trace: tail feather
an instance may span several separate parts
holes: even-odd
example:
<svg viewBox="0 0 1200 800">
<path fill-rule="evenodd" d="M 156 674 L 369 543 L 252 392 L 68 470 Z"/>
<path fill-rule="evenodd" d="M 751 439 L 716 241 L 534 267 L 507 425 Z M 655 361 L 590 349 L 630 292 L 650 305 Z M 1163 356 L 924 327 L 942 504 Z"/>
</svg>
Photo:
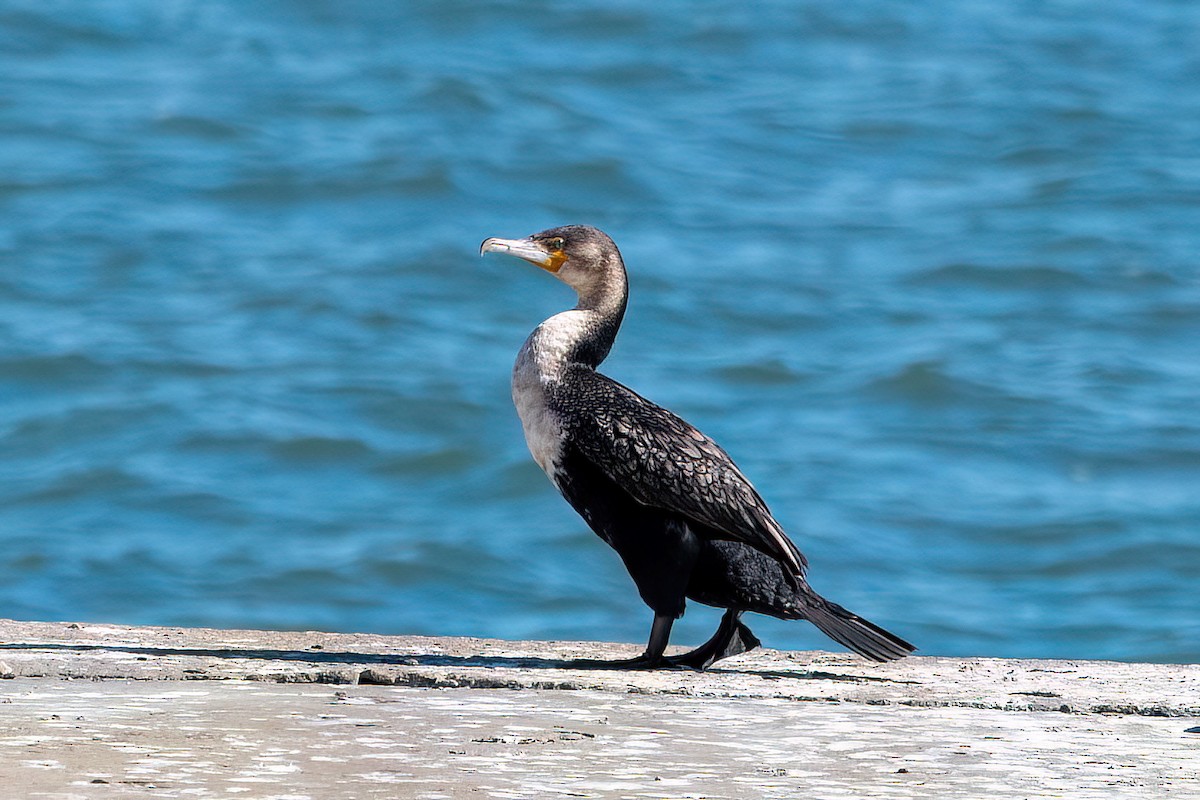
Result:
<svg viewBox="0 0 1200 800">
<path fill-rule="evenodd" d="M 829 637 L 864 657 L 877 662 L 885 662 L 905 657 L 916 649 L 912 644 L 838 605 L 812 592 L 811 600 L 804 612 L 805 617 Z"/>
</svg>

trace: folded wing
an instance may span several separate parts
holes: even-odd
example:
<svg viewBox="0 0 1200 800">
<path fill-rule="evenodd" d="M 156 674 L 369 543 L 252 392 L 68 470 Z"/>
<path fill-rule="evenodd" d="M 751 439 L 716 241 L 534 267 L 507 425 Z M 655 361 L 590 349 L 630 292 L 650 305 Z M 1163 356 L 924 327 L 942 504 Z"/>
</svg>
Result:
<svg viewBox="0 0 1200 800">
<path fill-rule="evenodd" d="M 581 367 L 559 385 L 564 387 L 553 399 L 570 422 L 569 436 L 577 449 L 619 486 L 643 504 L 679 514 L 710 529 L 714 537 L 743 542 L 780 562 L 789 578 L 802 578 L 807 565 L 804 557 L 773 518 L 763 499 L 720 446 L 681 418 L 601 374 Z"/>
</svg>

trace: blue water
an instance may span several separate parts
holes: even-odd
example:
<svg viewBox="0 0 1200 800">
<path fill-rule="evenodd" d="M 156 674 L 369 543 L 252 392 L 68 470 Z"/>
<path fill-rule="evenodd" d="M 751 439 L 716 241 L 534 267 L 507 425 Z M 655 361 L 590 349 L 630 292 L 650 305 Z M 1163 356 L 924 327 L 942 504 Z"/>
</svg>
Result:
<svg viewBox="0 0 1200 800">
<path fill-rule="evenodd" d="M 602 226 L 618 241 L 632 274 L 631 310 L 606 371 L 704 428 L 733 454 L 809 557 L 816 588 L 936 654 L 1200 660 L 1200 112 L 1200 6 L 1188 2 L 900 3 L 866 0 L 800 8 L 791 3 L 154 1 L 83 4 L 0 2 L 0 617 L 643 641 L 650 621 L 617 559 L 564 504 L 528 457 L 507 391 L 511 360 L 530 328 L 574 301 L 568 289 L 519 261 L 476 257 L 478 241 L 578 221 Z M 833 647 L 805 624 L 751 620 L 769 646 Z M 676 630 L 680 644 L 705 639 L 717 613 L 695 606 Z"/>
</svg>

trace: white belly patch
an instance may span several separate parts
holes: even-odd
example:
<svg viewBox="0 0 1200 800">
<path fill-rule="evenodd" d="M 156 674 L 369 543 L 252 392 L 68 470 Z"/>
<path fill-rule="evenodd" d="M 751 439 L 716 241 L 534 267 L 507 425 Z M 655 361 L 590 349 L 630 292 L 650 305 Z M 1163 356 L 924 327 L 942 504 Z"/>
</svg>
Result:
<svg viewBox="0 0 1200 800">
<path fill-rule="evenodd" d="M 513 397 L 523 428 L 525 439 L 529 450 L 534 459 L 551 480 L 555 481 L 561 445 L 562 431 L 557 419 L 546 403 L 541 387 L 529 387 L 519 386 L 514 380 Z"/>
<path fill-rule="evenodd" d="M 527 446 L 536 462 L 556 485 L 563 439 L 563 430 L 560 420 L 548 404 L 548 387 L 558 381 L 572 344 L 578 340 L 587 323 L 588 312 L 570 310 L 556 315 L 545 321 L 534 330 L 521 348 L 514 365 L 512 380 L 512 396 L 523 426 Z"/>
<path fill-rule="evenodd" d="M 512 386 L 512 397 L 521 421 L 527 446 L 535 461 L 554 483 L 555 481 L 562 442 L 562 429 L 556 414 L 548 407 L 546 385 L 549 380 L 541 375 L 527 343 L 519 355 L 513 371 Z"/>
</svg>

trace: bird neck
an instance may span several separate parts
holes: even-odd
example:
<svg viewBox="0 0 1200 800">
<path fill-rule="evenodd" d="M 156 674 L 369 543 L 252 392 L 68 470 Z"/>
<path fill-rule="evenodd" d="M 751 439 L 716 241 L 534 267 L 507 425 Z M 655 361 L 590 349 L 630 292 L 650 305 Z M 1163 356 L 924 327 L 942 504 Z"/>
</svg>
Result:
<svg viewBox="0 0 1200 800">
<path fill-rule="evenodd" d="M 573 340 L 566 355 L 568 363 L 580 364 L 595 369 L 607 357 L 621 325 L 627 307 L 628 289 L 626 272 L 618 257 L 615 263 L 601 273 L 595 282 L 579 290 L 579 300 L 572 313 L 576 321 L 573 333 Z"/>
<path fill-rule="evenodd" d="M 579 302 L 573 309 L 554 315 L 538 326 L 530 336 L 518 359 L 517 370 L 531 368 L 543 378 L 557 379 L 568 366 L 580 365 L 595 370 L 608 355 L 621 325 L 627 304 L 627 287 L 623 268 L 618 280 L 610 279 L 579 293 Z"/>
<path fill-rule="evenodd" d="M 578 307 L 567 313 L 572 314 L 577 320 L 564 361 L 569 364 L 579 364 L 595 370 L 605 360 L 613 345 L 625 312 L 625 303 L 623 299 L 619 305 L 598 309 Z"/>
</svg>

